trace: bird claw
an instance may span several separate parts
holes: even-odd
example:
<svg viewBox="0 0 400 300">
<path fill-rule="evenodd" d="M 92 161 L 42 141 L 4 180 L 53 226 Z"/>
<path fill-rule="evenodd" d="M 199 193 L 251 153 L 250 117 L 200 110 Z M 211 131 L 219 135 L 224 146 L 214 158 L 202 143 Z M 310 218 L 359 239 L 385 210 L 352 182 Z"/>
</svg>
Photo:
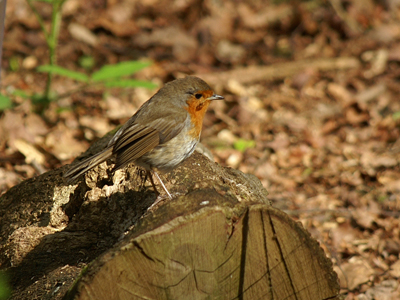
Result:
<svg viewBox="0 0 400 300">
<path fill-rule="evenodd" d="M 161 195 L 159 193 L 154 203 L 147 209 L 148 211 L 153 209 L 153 207 L 157 206 L 157 204 L 167 199 L 173 199 L 168 196 L 170 195 Z"/>
<path fill-rule="evenodd" d="M 168 195 L 163 194 L 165 195 L 158 194 L 158 195 L 154 203 L 147 209 L 148 211 L 151 210 L 161 202 L 163 202 L 165 200 L 172 200 L 172 199 L 177 197 L 182 194 L 180 193 L 175 193 L 174 192 L 173 197 L 169 192 Z"/>
</svg>

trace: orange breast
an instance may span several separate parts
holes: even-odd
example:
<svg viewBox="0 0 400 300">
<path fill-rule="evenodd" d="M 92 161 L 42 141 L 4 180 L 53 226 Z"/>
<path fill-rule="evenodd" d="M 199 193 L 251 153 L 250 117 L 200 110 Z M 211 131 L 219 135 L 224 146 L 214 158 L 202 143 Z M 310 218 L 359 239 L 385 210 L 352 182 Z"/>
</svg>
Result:
<svg viewBox="0 0 400 300">
<path fill-rule="evenodd" d="M 192 99 L 187 102 L 189 107 L 185 108 L 189 113 L 191 117 L 191 121 L 193 125 L 193 127 L 189 132 L 189 134 L 193 136 L 195 138 L 199 138 L 202 128 L 203 121 L 205 113 L 211 101 L 210 100 L 206 100 L 202 102 L 197 99 L 194 96 Z M 212 96 L 213 95 L 213 91 L 209 90 L 202 92 L 203 96 L 205 99 Z"/>
</svg>

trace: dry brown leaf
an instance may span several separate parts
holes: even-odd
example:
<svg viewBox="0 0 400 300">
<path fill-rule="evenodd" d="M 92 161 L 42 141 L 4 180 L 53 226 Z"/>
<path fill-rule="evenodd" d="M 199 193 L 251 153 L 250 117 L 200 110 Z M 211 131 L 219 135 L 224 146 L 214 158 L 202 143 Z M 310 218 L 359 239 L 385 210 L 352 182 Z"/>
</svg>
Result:
<svg viewBox="0 0 400 300">
<path fill-rule="evenodd" d="M 343 264 L 338 267 L 334 267 L 334 269 L 339 276 L 340 284 L 342 288 L 346 288 L 350 290 L 354 290 L 360 285 L 368 282 L 372 280 L 371 276 L 375 273 L 373 269 L 366 260 L 360 257 L 354 256 L 347 262 Z"/>
<path fill-rule="evenodd" d="M 346 252 L 346 249 L 350 249 L 354 246 L 352 244 L 355 240 L 360 238 L 361 234 L 359 230 L 354 228 L 350 223 L 351 222 L 346 222 L 341 224 L 333 230 L 331 232 L 332 240 L 334 248 L 341 252 Z"/>
<path fill-rule="evenodd" d="M 240 3 L 238 8 L 237 8 L 241 21 L 244 25 L 246 27 L 254 29 L 271 25 L 280 21 L 285 18 L 291 17 L 294 11 L 292 6 L 284 4 L 277 6 L 270 6 L 260 11 L 252 11 L 249 6 L 243 3 Z"/>
<path fill-rule="evenodd" d="M 88 145 L 86 142 L 79 141 L 75 139 L 73 135 L 73 131 L 69 130 L 60 122 L 46 137 L 45 143 L 46 147 L 51 148 L 52 154 L 56 156 L 60 160 L 65 160 L 70 159 L 76 157 L 87 149 Z"/>
<path fill-rule="evenodd" d="M 104 105 L 103 104 L 106 113 L 106 117 L 112 120 L 118 120 L 131 117 L 136 111 L 139 108 L 135 106 L 130 102 L 121 100 L 120 98 L 115 97 L 111 95 L 107 95 L 105 100 Z"/>
<path fill-rule="evenodd" d="M 365 292 L 365 296 L 369 299 L 378 300 L 392 300 L 399 299 L 400 294 L 399 287 L 399 282 L 395 280 L 385 280 L 379 284 L 373 287 L 372 287 Z"/>
<path fill-rule="evenodd" d="M 194 58 L 198 44 L 195 38 L 187 33 L 183 30 L 178 27 L 172 26 L 165 28 L 158 28 L 154 30 L 150 33 L 142 33 L 135 36 L 133 40 L 134 44 L 144 48 L 156 45 L 167 47 L 172 47 L 174 56 L 181 62 L 188 62 Z"/>
<path fill-rule="evenodd" d="M 389 270 L 390 275 L 396 278 L 400 278 L 400 260 L 398 260 L 390 266 L 390 272 Z"/>
<path fill-rule="evenodd" d="M 372 152 L 368 151 L 364 151 L 362 155 L 360 161 L 363 167 L 368 168 L 374 168 L 385 167 L 387 168 L 396 166 L 398 164 L 397 160 L 393 157 L 388 155 L 389 154 L 379 154 Z"/>
<path fill-rule="evenodd" d="M 6 170 L 4 168 L 0 168 L 0 196 L 10 188 L 15 185 L 19 183 L 21 180 L 20 178 L 15 172 Z"/>
<path fill-rule="evenodd" d="M 77 40 L 88 44 L 94 47 L 99 43 L 97 36 L 90 31 L 89 29 L 84 26 L 80 24 L 74 23 L 70 23 L 69 27 L 68 25 L 68 30 L 72 37 Z"/>
<path fill-rule="evenodd" d="M 45 162 L 45 156 L 38 150 L 37 150 L 35 146 L 23 140 L 19 139 L 18 139 L 14 141 L 14 144 L 17 150 L 25 156 L 25 160 L 27 164 L 30 164 L 34 162 L 38 164 L 43 165 Z"/>
<path fill-rule="evenodd" d="M 352 94 L 344 87 L 343 86 L 336 83 L 329 83 L 327 87 L 327 89 L 328 93 L 334 97 L 337 101 L 341 102 L 343 106 L 347 106 L 351 104 L 354 100 L 354 98 Z"/>
<path fill-rule="evenodd" d="M 242 62 L 245 56 L 246 52 L 245 48 L 242 45 L 234 44 L 227 40 L 222 40 L 217 44 L 216 51 L 216 56 L 220 61 L 225 62 L 238 63 Z"/>
<path fill-rule="evenodd" d="M 356 209 L 353 213 L 353 217 L 357 224 L 364 228 L 373 228 L 373 223 L 374 225 L 375 220 L 377 220 L 380 213 L 380 209 L 378 205 L 376 203 L 372 202 L 368 208 L 360 208 Z"/>
<path fill-rule="evenodd" d="M 107 119 L 102 116 L 90 116 L 86 115 L 80 117 L 79 122 L 83 127 L 92 128 L 95 132 L 97 137 L 101 137 L 113 129 L 113 126 L 110 125 Z"/>
<path fill-rule="evenodd" d="M 2 129 L 8 142 L 9 147 L 16 150 L 14 145 L 14 141 L 20 139 L 32 144 L 36 143 L 38 138 L 48 132 L 48 128 L 42 118 L 35 114 L 31 113 L 26 115 L 22 112 L 7 110 L 4 114 L 0 121 L 0 126 Z"/>
</svg>

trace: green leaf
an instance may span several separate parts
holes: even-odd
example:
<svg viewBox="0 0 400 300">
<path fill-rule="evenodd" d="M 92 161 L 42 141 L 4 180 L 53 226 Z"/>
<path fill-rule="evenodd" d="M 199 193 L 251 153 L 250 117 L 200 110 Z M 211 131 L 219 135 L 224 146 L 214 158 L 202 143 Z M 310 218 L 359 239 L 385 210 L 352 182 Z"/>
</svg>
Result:
<svg viewBox="0 0 400 300">
<path fill-rule="evenodd" d="M 4 271 L 0 271 L 0 300 L 5 300 L 9 298 L 11 294 L 11 290 L 8 283 L 8 279 Z"/>
<path fill-rule="evenodd" d="M 151 62 L 147 61 L 146 62 L 140 61 L 129 61 L 111 65 L 106 65 L 102 67 L 99 71 L 93 73 L 91 77 L 92 81 L 103 81 L 109 79 L 114 78 L 131 75 L 151 65 Z"/>
<path fill-rule="evenodd" d="M 377 200 L 378 200 L 379 203 L 382 203 L 386 201 L 386 199 L 387 201 L 389 197 L 387 195 L 383 194 L 381 195 L 379 195 Z"/>
<path fill-rule="evenodd" d="M 50 93 L 50 99 L 48 99 L 42 94 L 35 93 L 31 94 L 26 93 L 24 90 L 17 89 L 12 92 L 12 95 L 26 99 L 31 99 L 33 104 L 40 104 L 47 103 L 50 101 L 56 100 L 57 99 L 57 95 L 53 92 Z"/>
<path fill-rule="evenodd" d="M 312 168 L 306 168 L 302 173 L 303 176 L 306 177 L 307 177 L 312 174 L 313 170 Z"/>
<path fill-rule="evenodd" d="M 146 81 L 132 80 L 126 79 L 128 80 L 117 80 L 105 81 L 104 83 L 106 87 L 142 87 L 150 89 L 153 89 L 157 87 L 157 85 L 151 82 Z"/>
<path fill-rule="evenodd" d="M 35 0 L 35 2 L 43 2 L 53 4 L 58 3 L 56 2 L 60 2 L 63 0 Z"/>
<path fill-rule="evenodd" d="M 47 105 L 49 102 L 54 101 L 57 99 L 57 94 L 54 92 L 50 92 L 49 97 L 46 97 L 46 96 L 42 94 L 38 94 L 36 93 L 31 96 L 32 103 L 34 104 L 38 104 L 43 105 L 41 104 Z"/>
<path fill-rule="evenodd" d="M 40 66 L 36 69 L 40 72 L 51 73 L 67 77 L 75 80 L 84 82 L 88 82 L 89 78 L 86 74 L 69 70 L 65 68 L 59 66 L 53 65 L 42 65 L 44 66 Z"/>
<path fill-rule="evenodd" d="M 59 113 L 65 112 L 69 112 L 74 110 L 70 107 L 59 107 L 56 109 L 56 113 L 61 114 Z"/>
<path fill-rule="evenodd" d="M 9 60 L 9 66 L 11 70 L 12 71 L 16 72 L 17 71 L 20 69 L 20 63 L 18 57 L 14 56 L 12 56 Z"/>
<path fill-rule="evenodd" d="M 95 64 L 95 60 L 93 56 L 83 56 L 79 58 L 79 65 L 84 68 L 87 69 L 91 69 L 93 68 Z"/>
<path fill-rule="evenodd" d="M 392 116 L 393 120 L 396 121 L 400 119 L 400 111 L 393 113 Z"/>
<path fill-rule="evenodd" d="M 4 110 L 11 107 L 12 105 L 12 103 L 9 97 L 5 96 L 0 94 L 0 111 L 3 110 Z"/>
<path fill-rule="evenodd" d="M 234 149 L 241 151 L 239 152 L 244 152 L 249 148 L 254 148 L 255 146 L 255 141 L 253 140 L 238 139 L 238 140 L 234 142 Z"/>
<path fill-rule="evenodd" d="M 14 96 L 18 96 L 23 98 L 26 99 L 31 98 L 31 95 L 27 94 L 24 90 L 16 89 L 10 93 Z"/>
</svg>

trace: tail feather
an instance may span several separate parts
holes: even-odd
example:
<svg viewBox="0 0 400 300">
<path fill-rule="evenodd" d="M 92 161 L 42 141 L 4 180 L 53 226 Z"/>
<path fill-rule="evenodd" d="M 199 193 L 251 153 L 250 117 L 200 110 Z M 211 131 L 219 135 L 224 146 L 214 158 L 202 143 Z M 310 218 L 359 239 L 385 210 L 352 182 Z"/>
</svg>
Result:
<svg viewBox="0 0 400 300">
<path fill-rule="evenodd" d="M 63 177 L 66 178 L 68 183 L 72 183 L 73 182 L 80 176 L 91 169 L 112 157 L 112 148 L 107 148 L 101 152 L 94 155 L 85 159 L 77 164 L 73 166 L 64 173 Z"/>
</svg>

